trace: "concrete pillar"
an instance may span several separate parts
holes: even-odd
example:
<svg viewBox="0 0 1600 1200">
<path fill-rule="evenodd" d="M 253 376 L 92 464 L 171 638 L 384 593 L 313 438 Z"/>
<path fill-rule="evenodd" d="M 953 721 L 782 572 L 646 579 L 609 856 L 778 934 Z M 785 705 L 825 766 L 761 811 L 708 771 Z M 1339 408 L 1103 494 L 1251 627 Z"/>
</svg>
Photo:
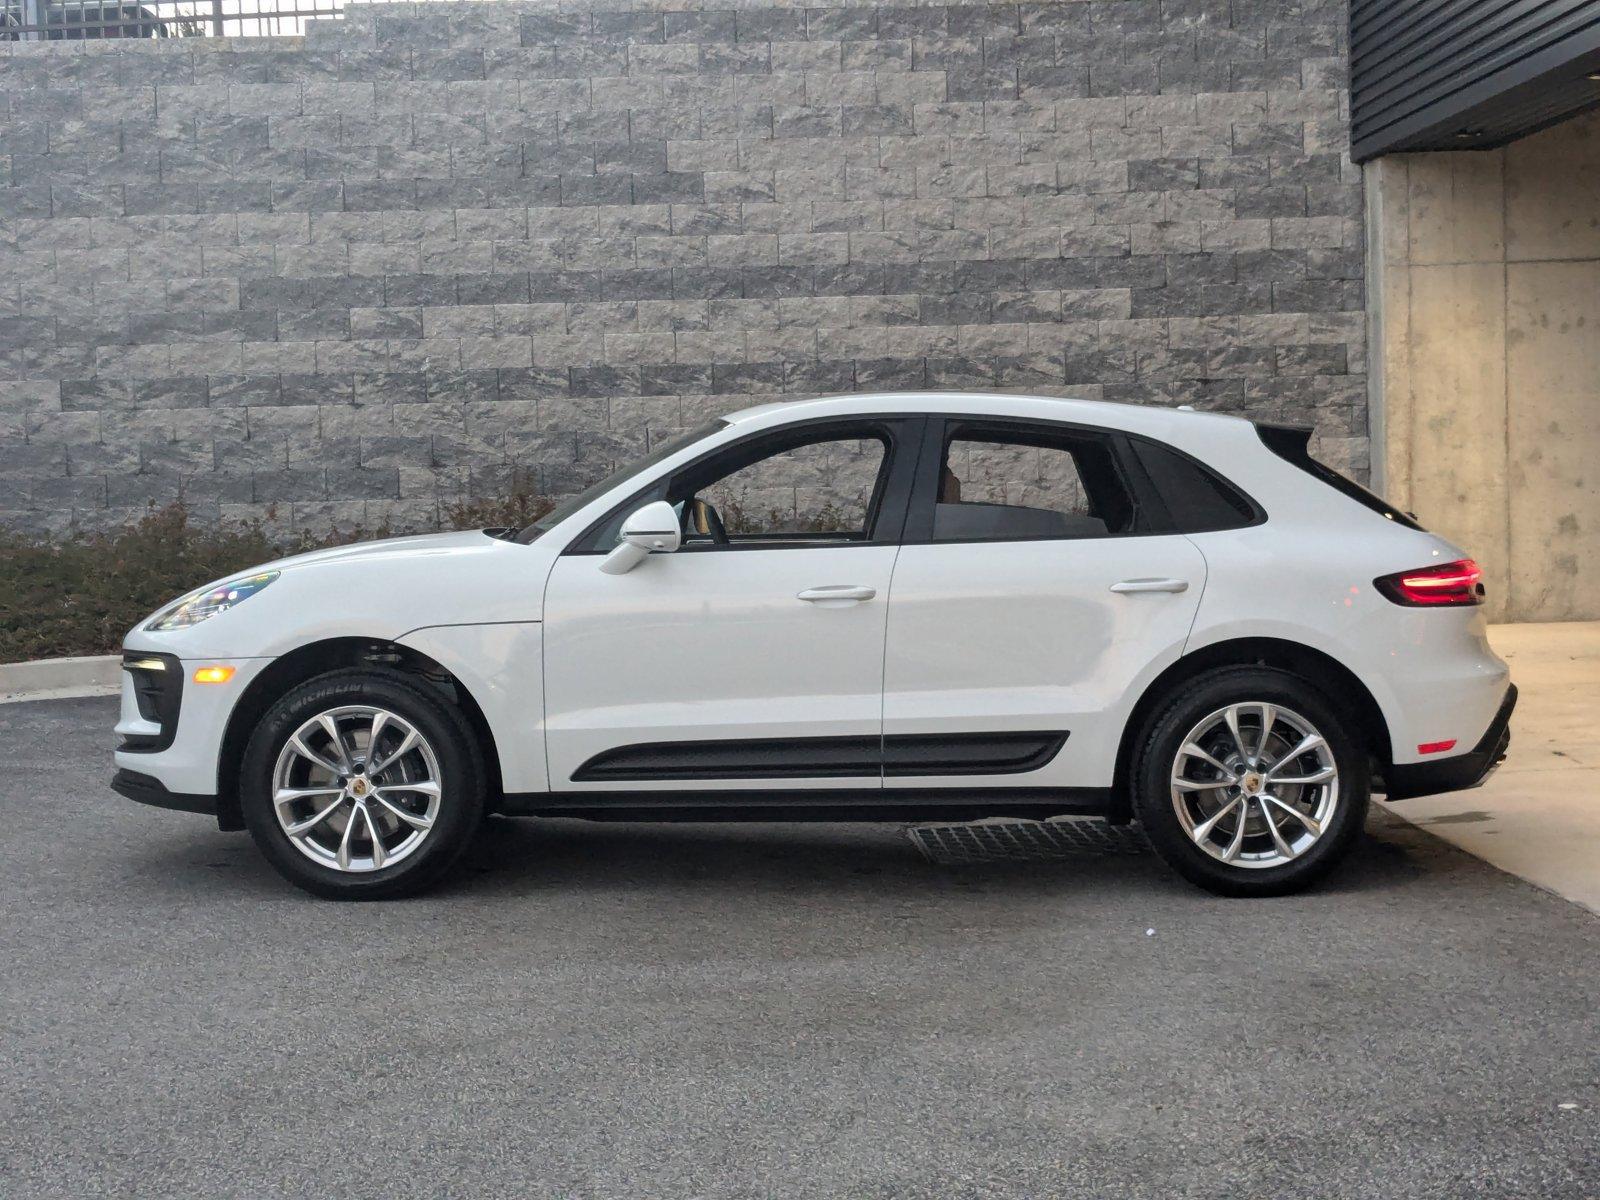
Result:
<svg viewBox="0 0 1600 1200">
<path fill-rule="evenodd" d="M 1486 569 L 1491 619 L 1558 620 L 1600 617 L 1600 116 L 1567 123 L 1499 151 L 1392 156 L 1368 170 L 1369 265 L 1375 362 L 1373 386 L 1376 476 L 1389 498 L 1477 556 Z"/>
</svg>

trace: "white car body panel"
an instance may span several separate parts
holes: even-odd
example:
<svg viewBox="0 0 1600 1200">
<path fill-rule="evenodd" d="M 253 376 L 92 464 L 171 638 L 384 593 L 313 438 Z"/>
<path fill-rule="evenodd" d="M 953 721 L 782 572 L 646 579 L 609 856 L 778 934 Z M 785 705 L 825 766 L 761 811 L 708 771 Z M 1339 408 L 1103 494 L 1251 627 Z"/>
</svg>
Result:
<svg viewBox="0 0 1600 1200">
<path fill-rule="evenodd" d="M 902 548 L 893 579 L 884 684 L 885 735 L 1008 730 L 1069 730 L 1066 745 L 1045 768 L 1024 774 L 966 775 L 939 781 L 942 787 L 1018 786 L 1101 787 L 1110 779 L 1123 726 L 1144 682 L 1179 658 L 1206 584 L 1205 561 L 1186 536 L 909 545 Z M 1110 586 L 1124 580 L 1173 578 L 1186 585 L 1183 592 L 1114 593 Z M 926 777 L 890 777 L 887 788 L 927 787 Z"/>
<path fill-rule="evenodd" d="M 445 668 L 471 696 L 482 711 L 494 738 L 504 790 L 514 792 L 544 791 L 549 785 L 543 731 L 543 625 L 536 621 L 431 626 L 413 630 L 396 639 L 399 644 L 418 651 Z"/>
<path fill-rule="evenodd" d="M 563 556 L 552 573 L 546 596 L 547 741 L 553 790 L 630 791 L 638 782 L 572 780 L 581 765 L 603 751 L 639 744 L 770 738 L 878 736 L 882 727 L 882 672 L 886 612 L 896 546 L 850 546 L 660 555 L 623 576 L 603 575 L 594 556 Z M 802 589 L 853 584 L 876 592 L 871 600 L 812 603 L 797 598 Z M 750 786 L 739 780 L 660 780 L 660 789 L 720 790 Z M 861 778 L 790 777 L 782 787 L 860 788 Z"/>
<path fill-rule="evenodd" d="M 1421 761 L 1418 744 L 1453 739 L 1464 752 L 1482 737 L 1506 692 L 1507 668 L 1486 646 L 1481 608 L 1405 609 L 1372 588 L 1375 576 L 1466 556 L 1445 540 L 1391 523 L 1269 451 L 1250 423 L 1233 417 L 1063 399 L 1005 395 L 914 393 L 834 397 L 761 406 L 729 416 L 727 426 L 595 497 L 529 545 L 469 532 L 396 539 L 306 554 L 267 565 L 281 577 L 238 607 L 186 630 L 130 632 L 125 649 L 176 655 L 185 668 L 222 663 L 238 670 L 229 685 L 185 686 L 176 740 L 160 753 L 117 752 L 117 765 L 152 777 L 176 793 L 215 794 L 226 721 L 252 679 L 282 655 L 335 638 L 399 642 L 447 668 L 486 716 L 507 792 L 627 790 L 637 784 L 571 784 L 571 772 L 600 750 L 627 743 L 1052 728 L 1069 730 L 1067 748 L 1043 769 L 1024 775 L 868 780 L 886 793 L 909 787 L 1108 787 L 1127 716 L 1153 679 L 1184 654 L 1238 639 L 1275 638 L 1320 650 L 1351 669 L 1373 695 L 1386 721 L 1397 764 Z M 1061 422 L 1145 436 L 1183 451 L 1235 481 L 1268 512 L 1266 523 L 1223 532 L 1082 540 L 764 549 L 737 553 L 652 555 L 626 576 L 602 575 L 597 557 L 560 555 L 584 530 L 641 487 L 714 448 L 763 430 L 814 418 L 896 414 L 973 414 Z M 861 779 L 785 778 L 781 780 L 660 782 L 660 790 L 862 787 Z M 799 589 L 830 584 L 870 585 L 874 598 L 837 608 L 796 601 Z M 1107 590 L 1117 578 L 1185 577 L 1186 592 L 1122 595 Z M 126 688 L 122 728 L 140 719 Z"/>
</svg>

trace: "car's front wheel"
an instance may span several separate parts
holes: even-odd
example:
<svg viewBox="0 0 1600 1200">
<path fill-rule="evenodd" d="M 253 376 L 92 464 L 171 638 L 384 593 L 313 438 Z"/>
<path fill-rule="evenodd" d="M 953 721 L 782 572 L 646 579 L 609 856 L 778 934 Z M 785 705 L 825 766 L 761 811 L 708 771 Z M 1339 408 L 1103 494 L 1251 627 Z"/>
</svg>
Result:
<svg viewBox="0 0 1600 1200">
<path fill-rule="evenodd" d="M 1188 682 L 1153 715 L 1140 742 L 1133 769 L 1135 811 L 1156 850 L 1187 879 L 1215 893 L 1238 896 L 1280 895 L 1304 888 L 1331 869 L 1363 827 L 1369 799 L 1370 773 L 1367 752 L 1320 690 L 1298 676 L 1265 667 L 1221 668 Z"/>
<path fill-rule="evenodd" d="M 290 881 L 319 896 L 343 899 L 387 899 L 413 894 L 437 880 L 455 861 L 481 822 L 484 805 L 484 771 L 477 742 L 459 712 L 431 688 L 395 671 L 349 670 L 321 676 L 292 689 L 265 714 L 246 748 L 240 780 L 243 815 L 252 837 L 274 867 Z"/>
</svg>

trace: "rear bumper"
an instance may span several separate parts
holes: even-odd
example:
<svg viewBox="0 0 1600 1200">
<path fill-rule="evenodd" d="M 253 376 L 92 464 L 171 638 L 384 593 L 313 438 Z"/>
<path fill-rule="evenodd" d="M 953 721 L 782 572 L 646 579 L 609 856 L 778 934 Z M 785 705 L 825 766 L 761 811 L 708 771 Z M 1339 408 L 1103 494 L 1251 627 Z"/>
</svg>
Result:
<svg viewBox="0 0 1600 1200">
<path fill-rule="evenodd" d="M 119 769 L 111 779 L 111 788 L 119 794 L 137 802 L 157 807 L 214 816 L 217 811 L 217 796 L 211 795 L 172 792 L 159 780 L 151 776 L 126 769 Z"/>
<path fill-rule="evenodd" d="M 1384 771 L 1384 792 L 1390 801 L 1467 789 L 1480 785 L 1504 759 L 1510 740 L 1509 722 L 1517 700 L 1517 687 L 1510 685 L 1501 704 L 1484 735 L 1471 752 L 1435 761 L 1388 766 Z"/>
</svg>

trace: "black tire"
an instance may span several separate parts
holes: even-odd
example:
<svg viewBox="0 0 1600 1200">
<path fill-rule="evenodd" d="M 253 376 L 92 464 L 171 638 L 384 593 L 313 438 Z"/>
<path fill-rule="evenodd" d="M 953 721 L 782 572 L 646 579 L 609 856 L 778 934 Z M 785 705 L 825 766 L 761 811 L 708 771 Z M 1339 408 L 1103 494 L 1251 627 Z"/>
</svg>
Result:
<svg viewBox="0 0 1600 1200">
<path fill-rule="evenodd" d="M 378 669 L 347 669 L 320 676 L 293 688 L 266 712 L 250 739 L 242 761 L 240 787 L 242 814 L 251 836 L 273 867 L 293 884 L 322 898 L 347 900 L 382 900 L 414 895 L 435 883 L 453 866 L 481 824 L 485 808 L 485 772 L 478 741 L 460 713 L 439 692 L 403 673 Z M 315 861 L 297 848 L 277 820 L 272 798 L 274 768 L 282 748 L 296 730 L 319 713 L 353 704 L 384 708 L 409 722 L 428 742 L 438 762 L 440 790 L 438 813 L 413 853 L 392 865 L 352 874 Z"/>
<path fill-rule="evenodd" d="M 1222 667 L 1185 682 L 1155 710 L 1138 739 L 1131 772 L 1134 810 L 1152 845 L 1167 863 L 1194 884 L 1219 895 L 1245 897 L 1284 895 L 1304 889 L 1325 875 L 1344 856 L 1363 829 L 1370 797 L 1370 766 L 1368 750 L 1322 691 L 1305 679 L 1285 671 L 1263 667 Z M 1320 835 L 1300 856 L 1280 865 L 1250 868 L 1221 861 L 1196 845 L 1175 812 L 1171 774 L 1184 738 L 1210 715 L 1230 704 L 1263 701 L 1296 712 L 1312 724 L 1330 749 L 1338 775 L 1338 800 Z"/>
</svg>

